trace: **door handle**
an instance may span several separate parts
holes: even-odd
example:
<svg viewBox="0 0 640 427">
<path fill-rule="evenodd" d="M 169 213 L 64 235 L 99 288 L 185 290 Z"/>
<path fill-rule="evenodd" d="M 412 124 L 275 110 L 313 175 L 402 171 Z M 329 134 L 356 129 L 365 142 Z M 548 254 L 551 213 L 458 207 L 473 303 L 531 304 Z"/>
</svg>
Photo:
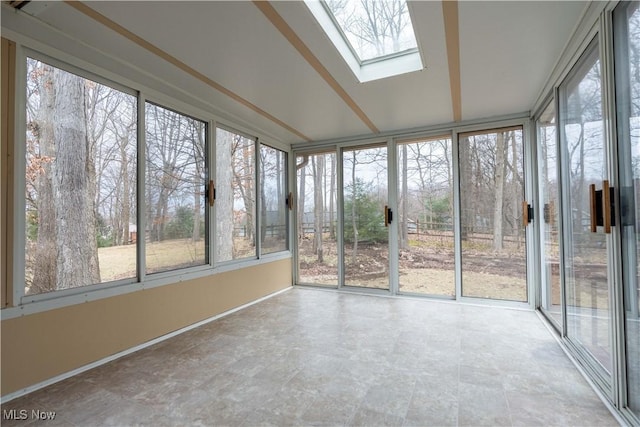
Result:
<svg viewBox="0 0 640 427">
<path fill-rule="evenodd" d="M 589 186 L 590 202 L 590 231 L 594 234 L 597 230 L 597 226 L 602 222 L 598 220 L 601 219 L 598 214 L 598 206 L 600 205 L 599 200 L 601 197 L 601 192 L 596 191 L 596 187 L 594 183 Z"/>
<path fill-rule="evenodd" d="M 293 210 L 293 195 L 290 191 L 285 201 L 285 203 L 289 210 Z"/>
<path fill-rule="evenodd" d="M 607 235 L 611 233 L 611 226 L 614 225 L 613 222 L 612 212 L 613 188 L 609 186 L 609 180 L 603 180 L 602 200 L 603 206 L 603 221 L 604 231 Z"/>
<path fill-rule="evenodd" d="M 526 200 L 522 202 L 523 218 L 523 228 L 526 228 L 533 220 L 533 208 L 530 206 Z"/>
<path fill-rule="evenodd" d="M 215 188 L 213 180 L 210 180 L 208 184 L 207 193 L 207 197 L 209 204 L 210 208 L 214 206 L 215 196 Z"/>
<path fill-rule="evenodd" d="M 387 206 L 389 205 L 385 205 L 384 208 L 384 219 L 385 227 L 388 227 L 389 225 L 392 221 L 392 210 Z"/>
<path fill-rule="evenodd" d="M 602 184 L 602 190 L 596 190 L 595 184 L 591 184 L 589 187 L 590 201 L 590 231 L 593 233 L 597 232 L 597 227 L 602 226 L 606 234 L 611 234 L 611 227 L 615 225 L 614 216 L 615 212 L 613 204 L 614 196 L 614 187 L 610 187 L 608 180 L 604 180 Z"/>
</svg>

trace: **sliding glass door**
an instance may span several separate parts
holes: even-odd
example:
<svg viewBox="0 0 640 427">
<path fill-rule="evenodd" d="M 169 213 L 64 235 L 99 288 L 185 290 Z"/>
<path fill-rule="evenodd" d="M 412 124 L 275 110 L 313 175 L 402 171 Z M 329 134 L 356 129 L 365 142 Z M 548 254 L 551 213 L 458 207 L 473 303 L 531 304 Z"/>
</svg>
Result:
<svg viewBox="0 0 640 427">
<path fill-rule="evenodd" d="M 338 270 L 339 254 L 337 242 L 337 157 L 335 152 L 298 155 L 296 159 L 297 199 L 297 243 L 298 283 L 338 287 Z"/>
<path fill-rule="evenodd" d="M 567 336 L 589 360 L 600 366 L 605 382 L 609 383 L 612 366 L 611 352 L 609 284 L 607 273 L 608 248 L 605 232 L 609 232 L 611 220 L 600 208 L 610 196 L 607 181 L 606 148 L 603 127 L 601 69 L 599 57 L 598 44 L 594 41 L 559 88 L 560 122 L 560 148 L 563 189 L 564 263 L 564 281 L 566 298 Z"/>
<path fill-rule="evenodd" d="M 399 216 L 397 221 L 399 254 L 399 292 L 412 293 L 455 297 L 455 267 L 454 236 L 452 139 L 448 136 L 399 142 L 397 146 L 398 169 L 398 210 Z"/>
<path fill-rule="evenodd" d="M 389 223 L 395 219 L 389 216 L 391 212 L 388 206 L 387 145 L 343 149 L 343 233 L 344 249 L 343 253 L 344 277 L 344 286 L 390 289 L 389 270 Z"/>
<path fill-rule="evenodd" d="M 640 289 L 639 285 L 640 257 L 640 31 L 640 4 L 636 2 L 623 2 L 614 11 L 614 31 L 617 123 L 620 214 L 620 229 L 622 245 L 622 269 L 624 309 L 625 345 L 627 397 L 626 406 L 640 419 Z"/>
<path fill-rule="evenodd" d="M 538 180 L 542 210 L 540 243 L 542 263 L 541 286 L 541 308 L 558 329 L 562 330 L 561 269 L 560 265 L 559 224 L 559 183 L 557 169 L 557 141 L 555 104 L 551 102 L 537 120 L 538 166 Z"/>
<path fill-rule="evenodd" d="M 488 131 L 459 134 L 460 203 L 460 232 L 462 259 L 462 296 L 520 301 L 527 301 L 525 230 L 523 224 L 524 176 L 523 167 L 523 127 L 516 127 Z"/>
</svg>

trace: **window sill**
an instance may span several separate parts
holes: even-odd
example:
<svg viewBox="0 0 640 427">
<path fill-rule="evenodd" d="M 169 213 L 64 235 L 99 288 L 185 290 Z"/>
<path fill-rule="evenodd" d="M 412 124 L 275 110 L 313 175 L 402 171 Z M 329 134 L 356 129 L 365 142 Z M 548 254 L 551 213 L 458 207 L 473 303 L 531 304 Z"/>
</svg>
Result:
<svg viewBox="0 0 640 427">
<path fill-rule="evenodd" d="M 24 301 L 18 306 L 3 308 L 0 312 L 0 320 L 6 320 L 78 304 L 96 301 L 102 299 L 183 282 L 226 272 L 233 271 L 286 259 L 292 259 L 291 251 L 285 251 L 266 255 L 259 259 L 250 259 L 237 261 L 214 267 L 206 266 L 195 267 L 187 270 L 179 270 L 151 275 L 145 278 L 143 282 L 128 283 L 116 282 L 105 284 L 98 284 L 66 291 L 43 294 L 23 297 L 31 300 Z"/>
</svg>

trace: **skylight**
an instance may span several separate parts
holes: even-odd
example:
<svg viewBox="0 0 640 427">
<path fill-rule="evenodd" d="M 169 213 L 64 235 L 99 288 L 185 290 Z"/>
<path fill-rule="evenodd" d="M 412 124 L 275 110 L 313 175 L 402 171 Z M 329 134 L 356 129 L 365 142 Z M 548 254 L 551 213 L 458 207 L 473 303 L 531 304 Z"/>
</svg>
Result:
<svg viewBox="0 0 640 427">
<path fill-rule="evenodd" d="M 322 2 L 327 10 L 333 17 L 360 63 L 370 60 L 375 60 L 399 53 L 417 50 L 417 44 L 406 1 L 402 0 L 328 0 Z"/>
<path fill-rule="evenodd" d="M 360 82 L 364 82 L 424 69 L 406 0 L 305 0 L 305 3 L 345 61 Z"/>
</svg>

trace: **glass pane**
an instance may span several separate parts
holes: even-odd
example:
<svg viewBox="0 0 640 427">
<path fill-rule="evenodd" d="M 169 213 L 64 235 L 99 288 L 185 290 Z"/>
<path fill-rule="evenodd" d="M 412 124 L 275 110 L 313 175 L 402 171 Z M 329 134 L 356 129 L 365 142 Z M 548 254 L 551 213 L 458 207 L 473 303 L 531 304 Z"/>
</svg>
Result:
<svg viewBox="0 0 640 427">
<path fill-rule="evenodd" d="M 541 245 L 543 258 L 542 273 L 542 299 L 541 304 L 542 308 L 559 327 L 562 325 L 560 268 L 559 257 L 559 213 L 558 208 L 559 204 L 558 193 L 559 184 L 557 176 L 557 159 L 556 118 L 554 103 L 550 103 L 537 122 L 537 138 L 540 155 L 539 170 L 539 185 L 543 206 L 543 221 Z"/>
<path fill-rule="evenodd" d="M 216 200 L 215 204 L 216 214 L 216 262 L 221 262 L 238 259 L 256 257 L 255 233 L 256 229 L 255 218 L 255 193 L 255 140 L 223 129 L 216 129 Z"/>
<path fill-rule="evenodd" d="M 463 296 L 521 301 L 527 301 L 525 232 L 522 223 L 522 202 L 524 198 L 524 189 L 522 128 L 515 128 L 475 134 L 459 135 L 460 188 Z"/>
<path fill-rule="evenodd" d="M 296 160 L 297 178 L 298 275 L 298 283 L 338 286 L 338 259 L 336 235 L 337 220 L 336 157 L 335 153 L 298 156 Z"/>
<path fill-rule="evenodd" d="M 205 166 L 205 157 L 206 123 L 150 103 L 146 103 L 145 113 L 146 135 L 145 191 L 147 232 L 145 243 L 146 273 L 152 273 L 206 264 L 207 256 L 204 190 L 206 181 Z"/>
<path fill-rule="evenodd" d="M 418 48 L 406 0 L 328 0 L 324 2 L 329 13 L 334 19 L 338 26 L 345 36 L 353 51 L 361 61 L 377 58 L 411 49 Z"/>
<path fill-rule="evenodd" d="M 563 204 L 565 235 L 565 282 L 568 337 L 585 349 L 610 372 L 611 366 L 611 356 L 609 330 L 609 295 L 607 275 L 607 248 L 605 234 L 600 230 L 596 233 L 590 232 L 590 199 L 589 186 L 593 184 L 602 189 L 602 181 L 606 178 L 605 149 L 603 131 L 600 68 L 597 45 L 594 43 L 561 87 L 560 96 L 561 152 L 563 176 Z"/>
<path fill-rule="evenodd" d="M 135 97 L 36 60 L 28 58 L 27 63 L 26 90 L 26 200 L 25 295 L 35 294 L 136 277 L 136 184 L 137 102 Z"/>
<path fill-rule="evenodd" d="M 356 149 L 345 151 L 343 157 L 344 203 L 343 207 L 344 229 L 344 285 L 389 289 L 388 229 L 385 225 L 384 209 L 387 204 L 387 147 L 372 148 Z"/>
<path fill-rule="evenodd" d="M 285 199 L 286 188 L 286 153 L 261 144 L 260 151 L 260 157 L 261 189 L 260 193 L 261 201 L 261 250 L 263 254 L 287 250 L 287 223 L 286 219 L 287 211 Z"/>
<path fill-rule="evenodd" d="M 628 406 L 640 418 L 640 289 L 639 285 L 640 257 L 640 97 L 640 10 L 638 2 L 623 2 L 614 10 L 616 59 L 616 76 L 618 123 L 618 147 L 620 159 L 620 193 L 622 224 L 623 271 L 625 312 L 628 400 Z"/>
<path fill-rule="evenodd" d="M 455 263 L 453 225 L 452 143 L 450 137 L 430 140 L 398 144 L 399 202 L 399 216 L 398 220 L 399 234 L 399 288 L 401 292 L 406 292 L 436 295 L 455 296 Z"/>
</svg>

